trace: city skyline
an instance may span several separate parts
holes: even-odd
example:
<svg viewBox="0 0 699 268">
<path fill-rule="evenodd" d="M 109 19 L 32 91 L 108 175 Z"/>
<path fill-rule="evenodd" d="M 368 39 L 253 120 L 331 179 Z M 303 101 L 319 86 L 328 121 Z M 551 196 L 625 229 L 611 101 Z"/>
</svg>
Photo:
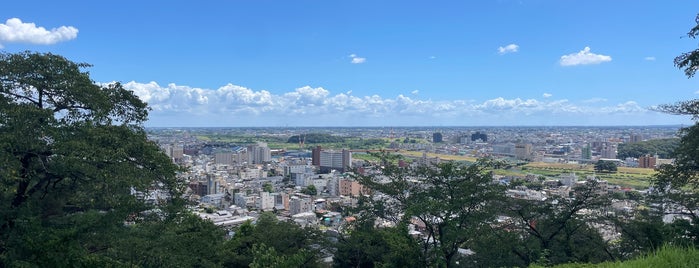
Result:
<svg viewBox="0 0 699 268">
<path fill-rule="evenodd" d="M 74 61 L 94 64 L 88 71 L 97 83 L 121 82 L 153 107 L 147 127 L 421 126 L 578 126 L 691 125 L 690 117 L 663 114 L 649 110 L 652 106 L 696 98 L 699 91 L 698 80 L 686 78 L 672 63 L 674 57 L 696 48 L 696 40 L 686 37 L 686 32 L 692 27 L 699 5 L 691 1 L 656 2 L 592 1 L 585 4 L 569 1 L 515 1 L 501 0 L 484 3 L 436 2 L 429 4 L 399 1 L 332 3 L 317 1 L 287 2 L 248 2 L 192 4 L 183 3 L 122 1 L 117 3 L 44 3 L 40 1 L 9 2 L 0 11 L 0 50 L 11 53 L 27 50 L 56 53 Z"/>
</svg>

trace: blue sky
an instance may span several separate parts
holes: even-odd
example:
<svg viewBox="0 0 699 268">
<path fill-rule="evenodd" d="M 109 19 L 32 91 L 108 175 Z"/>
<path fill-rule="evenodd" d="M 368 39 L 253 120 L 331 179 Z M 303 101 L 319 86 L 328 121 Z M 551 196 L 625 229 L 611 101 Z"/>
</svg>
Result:
<svg viewBox="0 0 699 268">
<path fill-rule="evenodd" d="M 699 41 L 685 37 L 699 11 L 699 2 L 682 0 L 664 1 L 633 1 L 503 0 L 481 1 L 71 1 L 22 1 L 5 2 L 0 10 L 0 45 L 5 53 L 28 50 L 57 53 L 75 61 L 94 64 L 89 70 L 96 83 L 120 81 L 153 107 L 147 126 L 436 126 L 593 125 L 643 125 L 692 124 L 690 117 L 667 115 L 647 110 L 651 106 L 698 98 L 699 78 L 688 79 L 673 64 L 673 57 L 696 48 Z"/>
</svg>

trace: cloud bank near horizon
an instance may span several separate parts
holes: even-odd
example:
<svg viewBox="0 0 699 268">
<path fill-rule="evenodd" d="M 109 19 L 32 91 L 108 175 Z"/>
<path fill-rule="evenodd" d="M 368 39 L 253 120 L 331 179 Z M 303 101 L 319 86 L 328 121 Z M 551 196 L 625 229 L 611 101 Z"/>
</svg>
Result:
<svg viewBox="0 0 699 268">
<path fill-rule="evenodd" d="M 416 94 L 401 94 L 395 97 L 387 97 L 378 95 L 356 96 L 349 92 L 334 94 L 322 87 L 305 86 L 278 95 L 265 90 L 255 90 L 229 83 L 217 89 L 207 89 L 171 84 L 162 86 L 155 82 L 143 83 L 132 81 L 124 84 L 125 88 L 131 90 L 153 109 L 148 125 L 159 126 L 354 126 L 398 125 L 409 126 L 432 125 L 603 125 L 654 124 L 648 118 L 663 117 L 656 112 L 651 111 L 632 100 L 620 103 L 590 102 L 575 102 L 564 99 L 553 99 L 550 94 L 544 94 L 543 100 L 499 97 L 482 101 L 461 99 L 447 100 L 420 99 Z"/>
</svg>

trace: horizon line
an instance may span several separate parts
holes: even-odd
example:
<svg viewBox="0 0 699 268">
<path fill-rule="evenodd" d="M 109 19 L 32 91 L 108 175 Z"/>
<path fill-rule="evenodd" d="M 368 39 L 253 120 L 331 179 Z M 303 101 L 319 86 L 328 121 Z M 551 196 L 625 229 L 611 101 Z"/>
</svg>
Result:
<svg viewBox="0 0 699 268">
<path fill-rule="evenodd" d="M 456 125 L 446 126 L 400 126 L 344 126 L 143 126 L 146 128 L 501 128 L 505 127 L 522 128 L 530 128 L 534 127 L 538 128 L 557 127 L 591 127 L 596 128 L 619 127 L 683 127 L 687 124 L 659 124 L 657 125 L 488 125 L 460 126 Z"/>
</svg>

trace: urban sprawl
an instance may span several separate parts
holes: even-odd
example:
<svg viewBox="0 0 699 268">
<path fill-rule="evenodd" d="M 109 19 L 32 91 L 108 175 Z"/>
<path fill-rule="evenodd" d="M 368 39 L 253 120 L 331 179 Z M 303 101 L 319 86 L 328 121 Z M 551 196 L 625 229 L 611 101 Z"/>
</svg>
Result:
<svg viewBox="0 0 699 268">
<path fill-rule="evenodd" d="M 659 139 L 676 138 L 679 126 L 661 127 L 506 127 L 460 128 L 438 127 L 314 128 L 150 128 L 149 134 L 174 162 L 186 168 L 179 176 L 188 183 L 187 198 L 196 205 L 190 208 L 199 216 L 225 228 L 232 228 L 249 221 L 254 222 L 262 212 L 271 211 L 281 220 L 290 220 L 304 227 L 310 226 L 337 233 L 346 223 L 356 220 L 356 216 L 343 212 L 343 208 L 355 206 L 359 196 L 368 195 L 370 191 L 354 179 L 354 174 L 371 172 L 379 167 L 376 152 L 401 155 L 398 166 L 411 166 L 435 164 L 444 161 L 474 161 L 479 158 L 488 158 L 513 163 L 516 173 L 493 173 L 493 183 L 512 184 L 517 187 L 508 187 L 507 197 L 543 201 L 552 196 L 569 196 L 577 185 L 594 180 L 601 193 L 610 194 L 631 192 L 642 195 L 648 191 L 649 183 L 640 186 L 618 185 L 605 181 L 592 172 L 578 173 L 573 170 L 553 169 L 554 173 L 541 174 L 531 173 L 521 164 L 538 162 L 540 166 L 575 166 L 582 170 L 591 169 L 600 160 L 613 162 L 621 168 L 652 169 L 663 163 L 671 163 L 673 159 L 664 159 L 654 154 L 619 159 L 617 152 L 619 145 Z M 338 148 L 351 142 L 309 143 L 309 137 L 315 135 L 352 139 L 360 148 Z M 621 211 L 633 211 L 637 205 L 631 199 L 613 200 L 612 208 Z M 164 192 L 154 190 L 148 193 L 134 192 L 150 202 L 168 199 Z M 410 232 L 417 236 L 422 236 L 420 222 L 412 222 Z M 612 239 L 619 234 L 609 230 L 600 230 L 606 239 Z M 538 182 L 536 187 L 520 182 Z M 670 213 L 665 220 L 672 221 L 674 216 Z"/>
</svg>

